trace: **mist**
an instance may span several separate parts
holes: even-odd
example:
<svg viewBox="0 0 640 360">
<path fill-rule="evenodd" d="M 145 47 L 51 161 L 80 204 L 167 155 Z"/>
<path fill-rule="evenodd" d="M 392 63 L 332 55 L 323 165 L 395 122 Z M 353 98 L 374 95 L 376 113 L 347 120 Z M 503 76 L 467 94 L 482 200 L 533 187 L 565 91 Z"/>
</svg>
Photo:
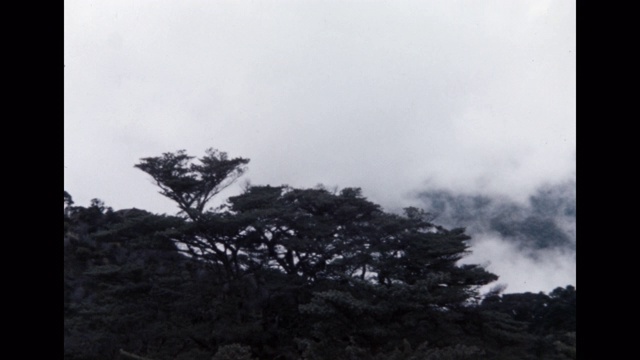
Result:
<svg viewBox="0 0 640 360">
<path fill-rule="evenodd" d="M 330 187 L 361 187 L 364 196 L 390 210 L 427 205 L 421 191 L 443 191 L 451 195 L 480 196 L 490 199 L 491 207 L 474 210 L 492 212 L 502 206 L 516 206 L 526 219 L 533 206 L 529 199 L 546 185 L 575 180 L 575 1 L 526 0 L 456 1 L 199 1 L 66 1 L 64 7 L 64 187 L 79 205 L 98 197 L 114 209 L 135 208 L 174 215 L 178 208 L 160 195 L 148 176 L 133 167 L 140 159 L 182 149 L 197 157 L 210 147 L 251 160 L 246 176 L 215 198 L 212 207 L 242 191 L 243 183 L 312 187 L 320 183 Z M 452 217 L 451 226 L 466 226 L 473 235 L 473 262 L 507 255 L 507 262 L 494 258 L 490 268 L 509 283 L 509 292 L 522 288 L 508 274 L 524 271 L 539 279 L 534 266 L 552 269 L 556 259 L 575 263 L 557 254 L 569 248 L 549 246 L 534 250 L 522 238 L 522 228 L 550 229 L 551 239 L 575 244 L 574 222 L 567 218 L 514 220 L 517 229 L 482 223 L 487 217 L 478 216 L 478 221 Z M 535 283 L 531 289 L 550 286 Z M 449 221 L 445 211 L 439 220 Z"/>
<path fill-rule="evenodd" d="M 426 190 L 417 195 L 423 206 L 434 218 L 434 222 L 449 227 L 464 227 L 470 236 L 471 254 L 460 262 L 485 265 L 488 270 L 500 276 L 498 283 L 506 285 L 506 292 L 544 291 L 548 292 L 559 286 L 576 285 L 576 193 L 575 180 L 568 180 L 560 183 L 543 185 L 530 195 L 526 203 L 521 203 L 507 197 L 489 196 L 478 194 L 457 194 L 444 190 Z M 497 285 L 492 283 L 487 289 Z"/>
</svg>

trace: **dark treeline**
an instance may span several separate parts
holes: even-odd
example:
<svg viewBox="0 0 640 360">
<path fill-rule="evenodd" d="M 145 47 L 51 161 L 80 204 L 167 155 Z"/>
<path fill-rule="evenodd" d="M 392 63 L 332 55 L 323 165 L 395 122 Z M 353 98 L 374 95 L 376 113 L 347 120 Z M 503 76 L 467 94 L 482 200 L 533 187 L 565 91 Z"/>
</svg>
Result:
<svg viewBox="0 0 640 360">
<path fill-rule="evenodd" d="M 198 160 L 181 151 L 143 159 L 135 166 L 151 176 L 163 195 L 175 201 L 180 210 L 176 216 L 160 215 L 137 209 L 114 210 L 95 198 L 88 207 L 75 206 L 70 193 L 64 193 L 64 359 L 226 359 L 396 359 L 575 359 L 575 287 L 558 288 L 549 293 L 501 294 L 499 289 L 481 297 L 478 289 L 498 278 L 478 265 L 458 265 L 458 261 L 469 252 L 468 237 L 462 228 L 447 229 L 433 223 L 433 217 L 418 208 L 406 208 L 403 214 L 388 213 L 362 196 L 356 187 L 333 192 L 323 188 L 297 189 L 286 186 L 247 186 L 242 194 L 230 198 L 220 208 L 205 208 L 208 201 L 244 173 L 247 160 L 211 150 Z"/>
</svg>

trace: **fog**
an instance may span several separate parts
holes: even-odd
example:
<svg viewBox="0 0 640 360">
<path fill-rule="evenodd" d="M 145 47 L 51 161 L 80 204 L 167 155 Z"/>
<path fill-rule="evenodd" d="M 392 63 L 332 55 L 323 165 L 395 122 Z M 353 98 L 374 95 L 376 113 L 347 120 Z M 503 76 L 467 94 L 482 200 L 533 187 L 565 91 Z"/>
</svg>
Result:
<svg viewBox="0 0 640 360">
<path fill-rule="evenodd" d="M 576 192 L 575 179 L 559 183 L 541 185 L 523 204 L 504 196 L 496 196 L 492 197 L 480 194 L 456 194 L 443 190 L 426 190 L 416 195 L 421 201 L 422 207 L 431 213 L 435 223 L 449 227 L 464 227 L 472 238 L 470 242 L 471 254 L 460 262 L 482 264 L 490 271 L 500 276 L 498 283 L 506 285 L 506 292 L 543 291 L 548 292 L 559 286 L 576 285 Z M 496 284 L 491 284 L 483 290 L 489 289 Z"/>
<path fill-rule="evenodd" d="M 177 213 L 176 206 L 158 194 L 148 176 L 132 166 L 141 158 L 181 149 L 200 157 L 209 146 L 251 160 L 248 172 L 237 186 L 230 187 L 217 201 L 241 190 L 242 181 L 270 185 L 360 187 L 366 197 L 391 211 L 425 202 L 418 194 L 425 191 L 444 191 L 458 195 L 480 195 L 527 207 L 530 197 L 545 185 L 575 180 L 575 2 L 571 1 L 304 1 L 70 1 L 65 2 L 64 64 L 65 118 L 64 187 L 81 206 L 98 197 L 115 209 L 135 207 L 161 213 Z M 534 290 L 552 290 L 535 281 L 556 273 L 558 287 L 575 277 L 574 255 L 557 255 L 558 248 L 544 249 L 555 256 L 532 255 L 511 239 L 474 229 L 474 253 L 467 259 L 477 261 L 491 258 L 491 269 L 509 283 L 508 291 L 524 288 L 525 281 Z"/>
</svg>

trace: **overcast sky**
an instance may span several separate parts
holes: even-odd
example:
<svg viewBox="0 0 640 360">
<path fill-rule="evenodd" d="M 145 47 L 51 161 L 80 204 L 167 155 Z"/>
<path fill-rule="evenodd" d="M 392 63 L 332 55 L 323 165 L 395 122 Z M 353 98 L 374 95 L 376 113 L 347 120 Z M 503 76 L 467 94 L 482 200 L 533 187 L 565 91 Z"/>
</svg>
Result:
<svg viewBox="0 0 640 360">
<path fill-rule="evenodd" d="M 174 1 L 111 1 L 65 0 L 64 64 L 65 117 L 64 186 L 78 205 L 88 206 L 90 198 L 100 198 L 115 209 L 135 207 L 161 213 L 176 213 L 175 205 L 160 196 L 147 175 L 132 166 L 141 158 L 181 149 L 200 157 L 209 146 L 251 160 L 245 179 L 252 183 L 309 187 L 322 183 L 330 187 L 361 187 L 365 196 L 389 209 L 416 204 L 414 193 L 429 188 L 441 188 L 456 192 L 506 196 L 522 203 L 540 185 L 575 178 L 575 81 L 575 2 L 567 0 L 399 1 Z"/>
</svg>

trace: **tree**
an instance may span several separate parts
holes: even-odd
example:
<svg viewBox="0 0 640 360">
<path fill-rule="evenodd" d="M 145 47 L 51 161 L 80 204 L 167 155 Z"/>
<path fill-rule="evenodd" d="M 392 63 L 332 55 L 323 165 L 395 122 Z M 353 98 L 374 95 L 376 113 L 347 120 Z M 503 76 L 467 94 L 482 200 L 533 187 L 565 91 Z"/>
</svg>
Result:
<svg viewBox="0 0 640 360">
<path fill-rule="evenodd" d="M 229 199 L 229 210 L 238 218 L 246 219 L 248 225 L 244 232 L 246 237 L 253 240 L 247 244 L 246 250 L 251 256 L 248 260 L 253 262 L 252 267 L 273 268 L 290 275 L 297 275 L 309 281 L 315 281 L 321 278 L 334 278 L 347 274 L 354 275 L 359 271 L 362 278 L 367 274 L 365 254 L 362 250 L 369 246 L 369 242 L 374 240 L 373 234 L 375 230 L 374 219 L 383 214 L 379 206 L 365 199 L 359 189 L 346 188 L 338 194 L 333 194 L 324 188 L 308 189 L 296 189 L 284 186 L 280 187 L 260 186 L 248 188 L 245 193 Z"/>
<path fill-rule="evenodd" d="M 193 257 L 202 259 L 209 265 L 218 269 L 226 280 L 236 278 L 241 270 L 237 258 L 241 255 L 236 244 L 238 238 L 234 219 L 224 215 L 219 215 L 205 211 L 205 206 L 214 196 L 237 180 L 246 170 L 249 159 L 239 158 L 230 159 L 226 153 L 211 148 L 206 150 L 206 155 L 194 161 L 195 157 L 187 155 L 186 150 L 180 150 L 174 153 L 165 153 L 161 156 L 144 158 L 135 166 L 150 175 L 160 189 L 161 194 L 174 201 L 181 210 L 192 222 L 191 227 L 184 227 L 182 232 L 174 239 L 183 245 L 183 251 Z"/>
<path fill-rule="evenodd" d="M 71 198 L 65 191 L 65 236 L 76 240 L 65 242 L 65 349 L 79 357 L 90 358 L 90 353 L 116 354 L 119 349 L 138 356 L 156 359 L 209 359 L 213 356 L 270 359 L 309 359 L 332 358 L 372 359 L 527 358 L 529 349 L 539 349 L 539 354 L 573 354 L 576 333 L 571 331 L 572 317 L 561 317 L 575 305 L 575 290 L 563 288 L 544 298 L 557 303 L 547 315 L 538 317 L 538 297 L 504 297 L 510 305 L 492 308 L 490 300 L 478 306 L 479 288 L 498 278 L 478 265 L 459 265 L 459 261 L 469 252 L 468 236 L 462 228 L 447 229 L 434 223 L 431 215 L 417 208 L 408 208 L 402 213 L 391 213 L 364 197 L 358 187 L 331 191 L 325 188 L 299 189 L 286 186 L 247 186 L 242 194 L 229 198 L 222 207 L 205 209 L 209 201 L 245 172 L 248 159 L 229 157 L 210 148 L 202 159 L 189 156 L 184 150 L 141 159 L 135 166 L 151 176 L 163 196 L 175 201 L 183 217 L 156 216 L 137 209 L 115 212 L 96 199 L 89 208 L 72 207 Z M 534 328 L 544 333 L 558 318 L 564 323 L 549 339 L 531 333 Z M 510 313 L 520 300 L 535 302 L 532 313 Z M 537 338 L 543 345 L 528 345 Z"/>
<path fill-rule="evenodd" d="M 558 288 L 549 294 L 501 294 L 497 289 L 479 303 L 478 288 L 498 278 L 480 266 L 458 264 L 469 251 L 468 237 L 462 228 L 447 229 L 434 223 L 431 215 L 417 208 L 406 208 L 403 213 L 391 213 L 364 197 L 358 187 L 331 191 L 323 187 L 300 189 L 284 186 L 251 186 L 216 209 L 204 209 L 209 200 L 245 172 L 248 159 L 229 159 L 226 154 L 211 149 L 197 161 L 183 150 L 143 159 L 135 166 L 151 175 L 163 195 L 176 202 L 183 216 L 155 215 L 139 209 L 113 210 L 96 198 L 88 208 L 74 206 L 70 195 L 65 190 L 65 277 L 64 281 L 65 359 L 113 358 L 182 359 L 395 359 L 575 359 L 575 287 Z"/>
<path fill-rule="evenodd" d="M 416 208 L 408 208 L 403 215 L 386 213 L 377 205 L 364 198 L 359 189 L 349 188 L 333 193 L 323 188 L 303 189 L 264 186 L 248 188 L 244 193 L 229 199 L 229 210 L 237 217 L 245 219 L 249 225 L 243 234 L 252 239 L 242 250 L 247 256 L 248 268 L 278 271 L 291 278 L 302 282 L 303 286 L 295 295 L 300 313 L 297 318 L 309 325 L 305 331 L 312 339 L 303 342 L 314 348 L 317 356 L 324 357 L 346 356 L 357 349 L 376 349 L 382 343 L 399 346 L 405 337 L 421 344 L 434 329 L 441 333 L 440 339 L 446 338 L 444 326 L 453 311 L 475 296 L 479 287 L 498 278 L 477 265 L 456 265 L 467 252 L 469 238 L 462 229 L 447 230 L 430 222 L 430 215 Z"/>
<path fill-rule="evenodd" d="M 516 355 L 506 358 L 524 358 L 525 354 L 531 358 L 558 359 L 570 359 L 575 358 L 576 306 L 576 292 L 574 287 L 570 285 L 564 288 L 558 287 L 548 294 L 542 292 L 535 294 L 530 292 L 498 295 L 494 294 L 486 297 L 477 309 L 484 327 L 485 343 L 489 347 L 496 347 L 489 352 L 504 355 L 510 352 Z M 504 342 L 509 342 L 508 350 Z M 517 324 L 517 332 L 513 324 Z"/>
<path fill-rule="evenodd" d="M 187 155 L 185 150 L 180 150 L 174 153 L 165 153 L 159 157 L 152 157 L 144 158 L 134 166 L 150 175 L 160 189 L 161 194 L 176 202 L 180 209 L 190 218 L 195 221 L 201 216 L 208 201 L 214 196 L 237 180 L 246 170 L 245 166 L 250 159 L 238 158 L 229 159 L 226 153 L 211 148 L 206 150 L 206 155 L 199 159 L 199 164 L 191 161 L 195 158 Z"/>
<path fill-rule="evenodd" d="M 64 203 L 65 207 L 73 205 L 74 203 L 72 199 L 72 197 L 65 189 L 64 194 Z"/>
<path fill-rule="evenodd" d="M 74 214 L 68 221 L 68 232 L 78 234 L 73 241 L 65 242 L 64 255 L 64 297 L 65 359 L 121 358 L 116 355 L 119 348 L 157 360 L 172 359 L 185 348 L 194 346 L 194 341 L 188 336 L 197 317 L 186 309 L 202 309 L 201 302 L 193 301 L 195 285 L 189 270 L 198 266 L 177 252 L 170 236 L 185 223 L 182 218 L 159 215 L 136 209 L 119 210 L 114 212 L 99 211 L 100 202 L 94 201 L 89 208 L 76 207 Z M 212 352 L 208 352 L 207 360 L 211 358 Z"/>
</svg>

